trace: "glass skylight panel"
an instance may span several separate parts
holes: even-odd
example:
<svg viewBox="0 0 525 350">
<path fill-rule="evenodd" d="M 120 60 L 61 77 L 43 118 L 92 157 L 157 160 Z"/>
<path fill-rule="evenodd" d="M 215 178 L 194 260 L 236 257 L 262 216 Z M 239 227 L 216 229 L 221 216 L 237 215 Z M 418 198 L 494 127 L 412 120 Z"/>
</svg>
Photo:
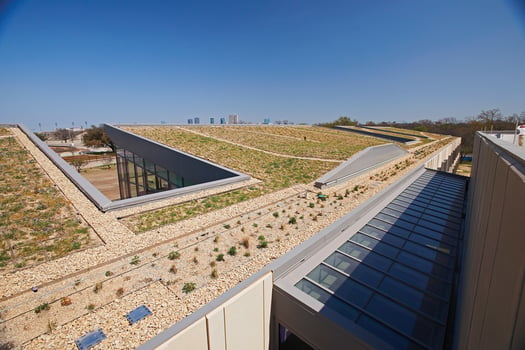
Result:
<svg viewBox="0 0 525 350">
<path fill-rule="evenodd" d="M 382 292 L 412 308 L 419 311 L 440 322 L 444 323 L 446 320 L 448 305 L 441 300 L 425 293 L 401 282 L 400 281 L 387 276 L 382 282 L 379 288 Z"/>
<path fill-rule="evenodd" d="M 336 312 L 340 314 L 346 318 L 352 320 L 356 319 L 360 312 L 356 309 L 344 302 L 335 297 L 331 294 L 314 284 L 302 278 L 295 286 L 308 295 L 329 307 Z"/>
<path fill-rule="evenodd" d="M 433 230 L 439 233 L 448 234 L 446 235 L 452 236 L 456 236 L 455 231 L 445 226 L 437 224 L 433 222 L 428 221 L 421 219 L 418 224 L 418 226 L 422 226 Z"/>
<path fill-rule="evenodd" d="M 412 253 L 425 258 L 433 261 L 447 267 L 451 267 L 454 261 L 449 255 L 445 254 L 434 249 L 431 249 L 426 247 L 409 241 L 406 244 L 404 248 Z"/>
<path fill-rule="evenodd" d="M 392 345 L 395 349 L 403 349 L 407 350 L 412 349 L 421 349 L 421 347 L 412 342 L 407 338 L 403 336 L 399 333 L 386 326 L 385 324 L 377 321 L 372 318 L 367 316 L 363 314 L 358 319 L 357 323 L 370 332 L 387 343 Z"/>
<path fill-rule="evenodd" d="M 415 270 L 405 265 L 394 263 L 388 273 L 405 282 L 421 289 L 422 290 L 427 290 L 435 295 L 444 297 L 448 297 L 449 289 L 450 285 L 446 282 L 432 277 L 424 273 Z"/>
<path fill-rule="evenodd" d="M 369 267 L 364 264 L 361 264 L 357 261 L 348 257 L 347 256 L 336 251 L 329 256 L 324 262 L 348 274 L 353 278 L 374 287 L 378 285 L 383 277 L 383 274 Z"/>
<path fill-rule="evenodd" d="M 456 252 L 455 251 L 454 247 L 439 241 L 414 233 L 413 232 L 410 236 L 409 240 L 415 242 L 416 242 L 429 248 L 429 249 L 433 249 L 437 250 L 446 254 L 452 255 Z"/>
<path fill-rule="evenodd" d="M 390 234 L 384 231 L 374 227 L 373 226 L 365 225 L 359 232 L 366 234 L 370 236 L 378 239 L 384 242 L 388 243 L 397 247 L 401 247 L 405 244 L 405 239 L 402 238 L 392 234 Z"/>
<path fill-rule="evenodd" d="M 407 335 L 411 336 L 425 344 L 432 347 L 436 346 L 436 343 L 443 339 L 444 331 L 443 327 L 422 317 L 379 294 L 375 294 L 366 308 L 371 314 Z"/>
<path fill-rule="evenodd" d="M 450 274 L 451 274 L 450 270 L 440 265 L 436 264 L 431 261 L 412 254 L 405 251 L 401 251 L 396 260 L 401 262 L 414 268 L 422 272 L 433 275 L 436 277 L 448 280 L 451 278 Z"/>
<path fill-rule="evenodd" d="M 363 234 L 357 233 L 349 240 L 357 243 L 386 256 L 394 258 L 400 250 L 392 246 L 381 242 L 377 240 Z"/>
<path fill-rule="evenodd" d="M 454 238 L 444 234 L 437 232 L 434 230 L 421 226 L 416 226 L 414 230 L 414 232 L 441 242 L 445 242 L 447 244 L 452 245 L 456 245 L 458 241 Z"/>
<path fill-rule="evenodd" d="M 407 239 L 410 233 L 410 230 L 400 227 L 397 226 L 374 218 L 374 219 L 370 220 L 369 223 L 371 225 L 381 229 L 385 231 L 386 232 L 394 234 Z"/>
<path fill-rule="evenodd" d="M 385 214 L 381 212 L 376 215 L 376 218 L 387 222 L 403 228 L 407 230 L 411 230 L 414 226 L 414 224 L 389 215 Z"/>
<path fill-rule="evenodd" d="M 299 281 L 296 286 L 340 314 L 344 315 L 394 347 L 400 349 L 425 348 L 434 349 L 443 347 L 454 270 L 455 258 L 462 221 L 465 180 L 433 171 L 427 171 L 395 198 L 337 249 Z"/>
<path fill-rule="evenodd" d="M 392 203 L 390 203 L 384 210 L 388 209 L 390 211 L 396 211 L 400 213 L 405 214 L 418 218 L 422 215 L 424 210 L 420 210 L 420 211 L 414 209 L 418 209 L 416 208 L 412 208 L 408 206 L 403 207 L 399 205 Z"/>
<path fill-rule="evenodd" d="M 409 215 L 409 214 L 405 212 L 401 212 L 387 207 L 388 208 L 384 208 L 381 212 L 382 213 L 398 218 L 411 223 L 417 223 L 418 219 L 418 217 L 417 216 Z"/>
<path fill-rule="evenodd" d="M 316 267 L 312 272 L 307 275 L 307 277 L 316 283 L 326 288 L 335 293 L 340 299 L 359 307 L 364 307 L 372 294 L 372 290 L 350 279 L 336 271 L 322 264 Z"/>
<path fill-rule="evenodd" d="M 338 249 L 342 252 L 367 264 L 380 270 L 386 270 L 391 266 L 392 262 L 391 260 L 369 250 L 365 248 L 350 242 L 346 242 Z"/>
</svg>

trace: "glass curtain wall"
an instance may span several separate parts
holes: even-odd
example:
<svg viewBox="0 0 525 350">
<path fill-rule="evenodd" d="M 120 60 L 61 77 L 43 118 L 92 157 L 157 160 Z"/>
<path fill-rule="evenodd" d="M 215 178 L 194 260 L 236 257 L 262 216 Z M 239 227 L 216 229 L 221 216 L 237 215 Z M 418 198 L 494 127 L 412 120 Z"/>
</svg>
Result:
<svg viewBox="0 0 525 350">
<path fill-rule="evenodd" d="M 130 198 L 152 193 L 188 186 L 189 184 L 183 177 L 171 172 L 166 169 L 127 150 L 118 147 L 117 152 L 117 165 L 120 194 L 121 199 Z"/>
</svg>

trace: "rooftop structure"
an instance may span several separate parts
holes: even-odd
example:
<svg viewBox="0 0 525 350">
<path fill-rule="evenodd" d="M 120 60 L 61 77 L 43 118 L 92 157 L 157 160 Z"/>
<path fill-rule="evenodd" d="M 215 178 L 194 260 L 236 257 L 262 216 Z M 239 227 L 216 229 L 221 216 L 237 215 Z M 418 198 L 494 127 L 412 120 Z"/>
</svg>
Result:
<svg viewBox="0 0 525 350">
<path fill-rule="evenodd" d="M 264 349 L 332 349 L 336 348 L 375 349 L 520 349 L 525 346 L 525 336 L 521 330 L 525 324 L 525 263 L 523 226 L 518 219 L 522 213 L 525 194 L 525 157 L 517 146 L 503 144 L 489 135 L 478 132 L 475 143 L 472 180 L 438 171 L 419 168 L 289 253 L 264 268 L 252 277 L 143 345 L 140 349 L 163 348 L 193 344 L 203 349 L 250 347 Z M 434 163 L 431 158 L 426 165 Z"/>
<path fill-rule="evenodd" d="M 353 222 L 385 207 L 384 195 L 372 196 L 397 178 L 402 178 L 388 193 L 406 188 L 416 177 L 406 175 L 413 163 L 426 161 L 427 167 L 447 170 L 454 167 L 459 140 L 440 140 L 421 145 L 407 154 L 359 177 L 335 185 L 321 197 L 311 183 L 321 174 L 341 163 L 360 141 L 362 146 L 374 144 L 374 139 L 317 127 L 230 126 L 226 127 L 176 126 L 148 127 L 133 126 L 129 128 L 165 144 L 174 145 L 214 162 L 255 175 L 244 188 L 234 187 L 221 194 L 200 198 L 193 194 L 183 196 L 175 207 L 165 206 L 173 201 L 162 200 L 109 213 L 101 213 L 77 194 L 78 190 L 41 157 L 38 150 L 20 136 L 20 140 L 32 153 L 100 237 L 102 245 L 84 250 L 62 259 L 3 275 L 6 282 L 2 287 L 2 325 L 6 335 L 25 340 L 27 348 L 46 348 L 52 336 L 54 345 L 64 347 L 96 338 L 104 348 L 122 344 L 133 348 L 175 322 L 168 330 L 144 344 L 144 348 L 178 346 L 207 347 L 250 348 L 275 348 L 279 346 L 279 334 L 296 334 L 297 339 L 305 339 L 287 317 L 286 308 L 278 307 L 274 283 L 312 258 L 328 242 L 334 241 Z M 287 250 L 319 232 L 296 250 L 280 258 Z M 352 211 L 363 198 L 372 198 L 360 210 Z M 348 212 L 348 216 L 325 229 L 327 225 Z M 126 319 L 125 315 L 134 315 L 138 308 L 141 317 Z M 26 327 L 32 334 L 15 331 Z M 50 325 L 57 324 L 57 329 L 45 330 Z M 35 293 L 26 285 L 39 287 Z M 294 286 L 295 291 L 309 297 Z M 153 157 L 162 152 L 152 151 Z M 270 261 L 275 262 L 259 270 Z"/>
</svg>

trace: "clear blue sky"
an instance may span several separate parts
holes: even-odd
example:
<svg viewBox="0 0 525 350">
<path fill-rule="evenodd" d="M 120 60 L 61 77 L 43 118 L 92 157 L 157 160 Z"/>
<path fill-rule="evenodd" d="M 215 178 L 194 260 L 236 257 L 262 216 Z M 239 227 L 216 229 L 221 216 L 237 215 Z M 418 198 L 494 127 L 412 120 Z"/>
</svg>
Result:
<svg viewBox="0 0 525 350">
<path fill-rule="evenodd" d="M 108 123 L 184 123 L 189 117 L 199 117 L 204 121 L 237 112 L 242 120 L 259 122 L 265 119 L 312 123 L 330 121 L 344 114 L 360 121 L 406 121 L 474 116 L 484 109 L 500 108 L 504 115 L 525 111 L 525 6 L 522 1 L 482 0 L 245 0 L 233 1 L 36 0 L 12 1 L 0 0 L 0 122 L 22 122 L 34 130 L 62 127 Z"/>
</svg>

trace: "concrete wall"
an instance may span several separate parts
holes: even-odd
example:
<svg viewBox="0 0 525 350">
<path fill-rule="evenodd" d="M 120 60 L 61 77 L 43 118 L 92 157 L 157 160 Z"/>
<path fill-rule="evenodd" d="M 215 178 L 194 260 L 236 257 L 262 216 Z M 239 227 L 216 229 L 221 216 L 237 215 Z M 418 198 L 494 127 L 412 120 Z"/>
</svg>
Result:
<svg viewBox="0 0 525 350">
<path fill-rule="evenodd" d="M 105 131 L 113 142 L 120 147 L 130 151 L 139 156 L 161 166 L 169 171 L 185 178 L 192 184 L 199 184 L 242 175 L 234 171 L 175 149 L 133 134 L 109 125 L 104 125 Z"/>
<path fill-rule="evenodd" d="M 428 160 L 425 163 L 425 167 L 431 169 L 449 172 L 453 172 L 459 163 L 460 153 L 461 138 L 454 138 L 454 140 L 442 148 Z"/>
<path fill-rule="evenodd" d="M 455 349 L 525 349 L 525 220 L 525 149 L 508 144 L 482 133 L 476 133 L 473 156 L 472 177 L 470 184 L 466 225 L 463 264 L 461 271 L 454 343 Z"/>
<path fill-rule="evenodd" d="M 270 313 L 273 281 L 271 272 L 267 272 L 246 286 L 240 286 L 241 291 L 233 290 L 221 297 L 226 300 L 216 299 L 215 303 L 220 302 L 219 305 L 210 304 L 162 333 L 143 345 L 138 349 L 181 349 L 204 350 L 243 350 L 247 349 L 264 350 L 269 348 L 270 326 Z"/>
</svg>

